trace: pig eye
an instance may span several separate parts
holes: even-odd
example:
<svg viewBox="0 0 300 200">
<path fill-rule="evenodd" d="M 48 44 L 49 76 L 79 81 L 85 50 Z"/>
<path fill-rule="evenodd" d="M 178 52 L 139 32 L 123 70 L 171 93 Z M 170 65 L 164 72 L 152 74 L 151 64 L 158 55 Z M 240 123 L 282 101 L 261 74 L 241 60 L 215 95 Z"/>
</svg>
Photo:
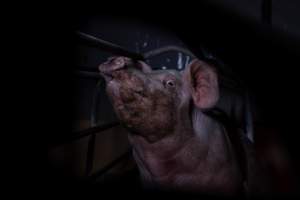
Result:
<svg viewBox="0 0 300 200">
<path fill-rule="evenodd" d="M 172 80 L 167 80 L 166 83 L 166 85 L 170 87 L 174 87 L 175 85 L 174 81 Z"/>
</svg>

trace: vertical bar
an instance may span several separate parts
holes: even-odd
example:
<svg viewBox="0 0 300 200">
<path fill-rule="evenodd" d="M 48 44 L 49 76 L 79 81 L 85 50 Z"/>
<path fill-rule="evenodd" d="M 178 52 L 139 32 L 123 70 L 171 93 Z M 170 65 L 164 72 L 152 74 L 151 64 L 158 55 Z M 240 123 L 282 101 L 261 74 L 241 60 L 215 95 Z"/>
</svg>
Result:
<svg viewBox="0 0 300 200">
<path fill-rule="evenodd" d="M 100 91 L 102 83 L 101 79 L 97 81 L 93 94 L 92 99 L 91 113 L 90 118 L 91 127 L 97 126 L 97 108 L 99 96 Z"/>
<path fill-rule="evenodd" d="M 262 23 L 270 25 L 272 25 L 272 0 L 262 0 L 261 5 L 261 17 Z"/>
<path fill-rule="evenodd" d="M 95 145 L 96 139 L 96 135 L 95 133 L 91 135 L 88 142 L 88 147 L 86 165 L 86 176 L 89 176 L 93 168 L 94 159 Z M 94 90 L 91 109 L 90 124 L 91 127 L 95 127 L 97 124 L 96 113 L 97 115 L 96 109 L 97 111 L 97 107 L 99 88 L 101 84 L 101 81 L 98 81 Z"/>
<path fill-rule="evenodd" d="M 251 141 L 254 142 L 254 138 L 253 121 L 253 116 L 251 110 L 252 112 L 250 97 L 249 92 L 246 92 L 245 97 L 245 111 L 246 127 L 246 134 Z"/>
<path fill-rule="evenodd" d="M 92 134 L 89 139 L 88 144 L 87 156 L 86 163 L 86 176 L 90 176 L 89 175 L 93 168 L 94 152 L 95 142 L 96 138 L 96 134 Z"/>
</svg>

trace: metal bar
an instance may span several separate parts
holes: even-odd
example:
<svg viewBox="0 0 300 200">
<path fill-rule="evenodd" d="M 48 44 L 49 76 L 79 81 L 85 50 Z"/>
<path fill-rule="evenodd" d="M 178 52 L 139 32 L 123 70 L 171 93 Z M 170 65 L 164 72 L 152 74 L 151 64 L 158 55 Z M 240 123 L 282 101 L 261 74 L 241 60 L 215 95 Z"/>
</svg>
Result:
<svg viewBox="0 0 300 200">
<path fill-rule="evenodd" d="M 99 94 L 101 94 L 101 88 L 100 88 L 102 84 L 102 81 L 100 80 L 98 80 L 93 92 L 92 101 L 90 116 L 90 119 L 91 127 L 93 127 L 97 126 L 97 108 L 98 102 L 100 105 L 99 99 L 98 101 L 99 97 Z"/>
<path fill-rule="evenodd" d="M 89 139 L 88 144 L 87 154 L 86 161 L 86 176 L 88 176 L 92 170 L 93 168 L 94 155 L 94 151 L 96 139 L 96 135 L 94 134 L 92 134 Z"/>
<path fill-rule="evenodd" d="M 271 25 L 272 23 L 272 0 L 262 0 L 261 7 L 261 14 L 262 22 L 266 24 Z"/>
<path fill-rule="evenodd" d="M 129 148 L 126 152 L 122 154 L 114 160 L 98 171 L 88 177 L 89 182 L 90 181 L 94 181 L 101 176 L 107 172 L 123 160 L 127 158 L 131 155 L 131 148 Z"/>
<path fill-rule="evenodd" d="M 245 119 L 246 129 L 246 133 L 249 139 L 253 142 L 254 142 L 254 133 L 253 122 L 253 118 L 251 104 L 249 92 L 247 91 L 245 95 Z"/>
<path fill-rule="evenodd" d="M 85 78 L 100 79 L 103 77 L 98 73 L 89 71 L 78 70 L 75 70 L 74 73 L 79 76 Z"/>
<path fill-rule="evenodd" d="M 143 54 L 146 59 L 156 56 L 157 56 L 164 53 L 172 51 L 178 51 L 186 54 L 192 57 L 193 58 L 196 56 L 190 51 L 182 47 L 170 45 L 171 46 L 166 46 L 156 49 L 150 51 Z"/>
<path fill-rule="evenodd" d="M 77 70 L 82 71 L 86 71 L 99 73 L 99 71 L 98 67 L 95 66 L 91 67 L 93 66 L 83 65 L 76 65 L 74 69 Z"/>
<path fill-rule="evenodd" d="M 103 40 L 87 34 L 77 31 L 76 34 L 80 40 L 81 41 L 85 43 L 87 45 L 101 49 L 112 53 L 116 55 L 129 57 L 135 60 L 144 60 L 144 57 L 140 54 L 133 52 L 131 52 L 119 46 L 109 42 Z"/>
<path fill-rule="evenodd" d="M 94 151 L 95 146 L 96 136 L 95 134 L 92 134 L 89 139 L 88 146 L 86 164 L 86 176 L 88 176 L 92 170 L 93 169 L 94 157 Z M 101 86 L 101 81 L 98 81 L 94 90 L 93 95 L 91 110 L 91 114 L 90 119 L 91 127 L 93 127 L 97 126 L 96 112 L 97 110 L 97 102 L 99 90 L 100 84 Z"/>
<path fill-rule="evenodd" d="M 70 137 L 63 139 L 60 142 L 50 145 L 54 147 L 57 146 L 76 140 L 89 135 L 99 133 L 106 130 L 114 127 L 119 125 L 121 123 L 117 122 L 114 122 L 107 124 L 90 128 L 80 131 L 74 132 Z"/>
</svg>

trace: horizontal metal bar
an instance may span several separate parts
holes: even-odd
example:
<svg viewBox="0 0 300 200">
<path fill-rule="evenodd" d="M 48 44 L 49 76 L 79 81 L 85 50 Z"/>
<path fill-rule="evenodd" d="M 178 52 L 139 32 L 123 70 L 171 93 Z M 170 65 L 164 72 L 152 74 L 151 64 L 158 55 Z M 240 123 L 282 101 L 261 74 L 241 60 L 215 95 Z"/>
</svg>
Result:
<svg viewBox="0 0 300 200">
<path fill-rule="evenodd" d="M 94 72 L 99 73 L 99 71 L 98 66 L 83 65 L 78 65 L 74 66 L 75 71 L 76 70 L 83 71 Z"/>
<path fill-rule="evenodd" d="M 98 178 L 107 172 L 123 160 L 127 158 L 131 155 L 131 149 L 130 147 L 127 151 L 119 156 L 114 160 L 98 171 L 88 177 L 88 181 L 92 181 L 90 182 L 96 181 L 97 177 Z"/>
<path fill-rule="evenodd" d="M 50 146 L 54 147 L 67 143 L 72 142 L 72 141 L 80 139 L 80 138 L 88 136 L 92 134 L 96 134 L 101 132 L 119 125 L 121 123 L 117 122 L 113 122 L 111 123 L 94 127 L 90 128 L 80 131 L 74 132 L 70 137 L 62 139 L 62 140 Z"/>
<path fill-rule="evenodd" d="M 171 45 L 167 46 L 166 46 L 156 49 L 152 50 L 143 54 L 146 59 L 156 56 L 157 56 L 164 53 L 172 51 L 176 51 L 184 53 L 187 55 L 192 56 L 190 57 L 195 58 L 195 55 L 190 51 L 182 47 Z"/>
<path fill-rule="evenodd" d="M 79 70 L 75 70 L 74 73 L 79 76 L 82 77 L 86 78 L 101 79 L 102 77 L 100 74 L 100 73 L 88 71 Z"/>
<path fill-rule="evenodd" d="M 129 57 L 135 60 L 144 60 L 144 57 L 140 54 L 133 52 L 131 52 L 117 45 L 103 40 L 87 34 L 77 31 L 76 33 L 81 42 L 83 42 L 87 45 L 98 48 L 102 50 L 104 50 L 116 55 Z"/>
</svg>

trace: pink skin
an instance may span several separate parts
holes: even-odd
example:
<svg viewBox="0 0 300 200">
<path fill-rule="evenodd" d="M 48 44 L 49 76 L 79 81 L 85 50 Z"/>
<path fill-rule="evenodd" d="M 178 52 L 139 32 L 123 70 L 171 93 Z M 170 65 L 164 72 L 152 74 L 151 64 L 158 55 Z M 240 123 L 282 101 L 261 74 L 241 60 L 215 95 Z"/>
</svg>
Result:
<svg viewBox="0 0 300 200">
<path fill-rule="evenodd" d="M 114 57 L 99 66 L 100 72 L 106 80 L 106 91 L 112 102 L 115 111 L 120 120 L 130 131 L 129 140 L 133 147 L 133 153 L 145 185 L 161 189 L 179 190 L 231 195 L 236 194 L 243 185 L 239 168 L 229 140 L 222 125 L 203 114 L 201 110 L 213 107 L 218 102 L 219 92 L 217 74 L 213 67 L 199 60 L 195 60 L 181 73 L 172 70 L 154 71 L 145 63 L 140 61 L 136 62 L 124 57 Z"/>
</svg>

